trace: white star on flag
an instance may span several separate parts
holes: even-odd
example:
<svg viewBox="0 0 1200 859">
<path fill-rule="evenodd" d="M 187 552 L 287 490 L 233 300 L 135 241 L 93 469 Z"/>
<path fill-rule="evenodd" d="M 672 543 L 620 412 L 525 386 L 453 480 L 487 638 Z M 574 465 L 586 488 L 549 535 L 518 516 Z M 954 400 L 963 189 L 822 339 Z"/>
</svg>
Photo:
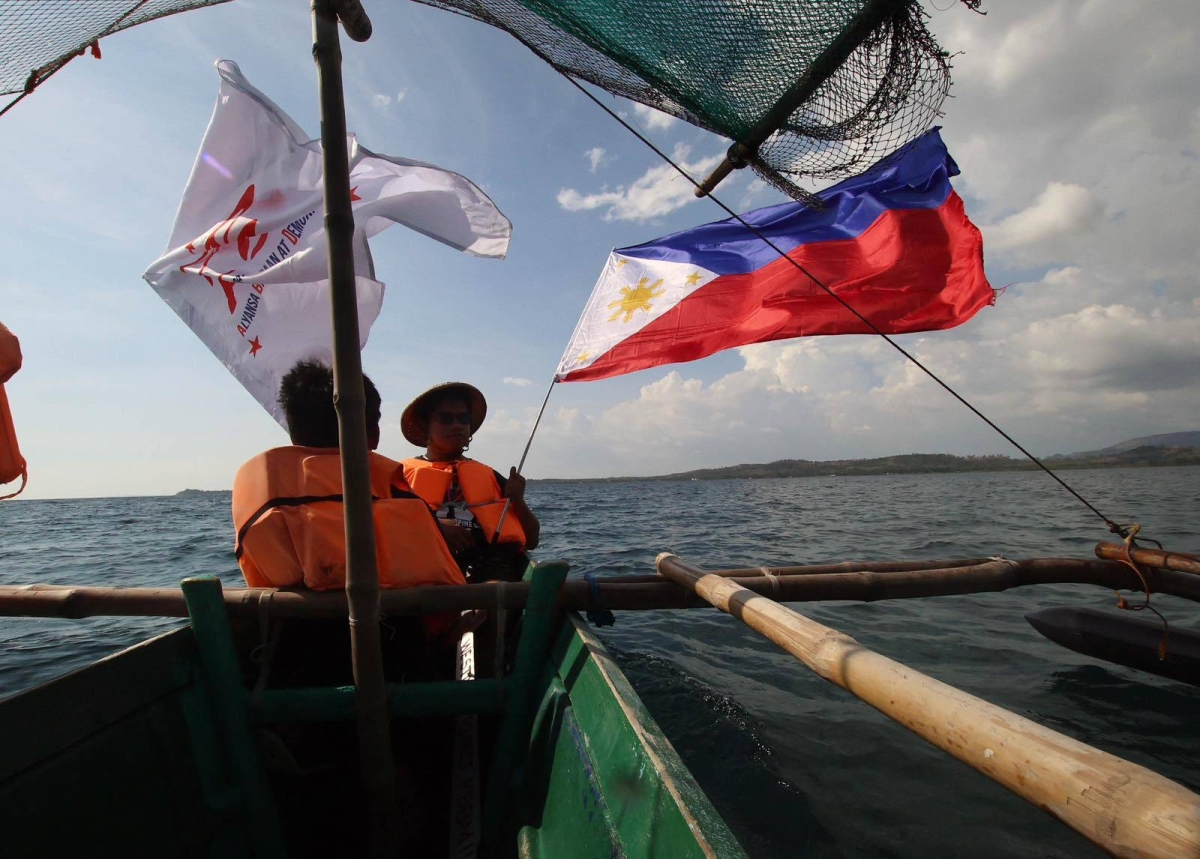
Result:
<svg viewBox="0 0 1200 859">
<path fill-rule="evenodd" d="M 556 370 L 555 380 L 562 381 L 570 374 L 585 368 L 661 316 L 689 295 L 715 278 L 717 274 L 695 264 L 631 257 L 614 251 L 610 255 Z"/>
</svg>

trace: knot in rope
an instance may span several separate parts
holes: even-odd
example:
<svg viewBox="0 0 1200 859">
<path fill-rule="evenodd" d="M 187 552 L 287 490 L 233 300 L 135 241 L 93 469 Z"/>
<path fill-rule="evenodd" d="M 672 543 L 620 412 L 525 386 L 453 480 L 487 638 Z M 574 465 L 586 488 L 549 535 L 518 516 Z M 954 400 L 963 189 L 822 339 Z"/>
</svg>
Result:
<svg viewBox="0 0 1200 859">
<path fill-rule="evenodd" d="M 1140 605 L 1130 605 L 1119 591 L 1114 591 L 1118 599 L 1117 607 L 1122 610 L 1135 611 L 1149 610 L 1160 619 L 1163 625 L 1163 633 L 1157 649 L 1159 661 L 1165 660 L 1167 639 L 1170 631 L 1168 622 L 1162 614 L 1150 604 L 1151 600 L 1151 590 L 1147 578 L 1138 564 L 1132 557 L 1132 550 L 1135 546 L 1135 539 L 1140 530 L 1140 525 L 1136 523 L 1130 523 L 1127 533 L 1122 529 L 1124 548 L 1123 557 L 1117 559 L 1134 571 L 1141 583 L 1145 597 L 1144 602 Z M 1122 527 L 1110 522 L 1110 527 Z"/>
<path fill-rule="evenodd" d="M 767 578 L 771 585 L 772 597 L 775 601 L 779 601 L 780 593 L 779 576 L 771 571 L 768 567 L 763 566 L 759 568 L 763 575 Z"/>
</svg>

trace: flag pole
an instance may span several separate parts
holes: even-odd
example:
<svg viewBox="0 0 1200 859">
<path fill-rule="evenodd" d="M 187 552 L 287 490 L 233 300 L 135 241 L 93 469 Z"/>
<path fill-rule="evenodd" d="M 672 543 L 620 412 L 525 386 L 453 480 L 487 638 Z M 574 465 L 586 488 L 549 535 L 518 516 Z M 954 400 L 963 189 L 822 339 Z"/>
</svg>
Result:
<svg viewBox="0 0 1200 859">
<path fill-rule="evenodd" d="M 334 401 L 338 417 L 346 542 L 346 586 L 352 654 L 360 767 L 370 820 L 371 854 L 376 857 L 395 856 L 400 838 L 390 734 L 390 722 L 380 646 L 380 603 L 369 467 L 353 247 L 354 223 L 351 201 L 338 24 L 339 13 L 350 37 L 363 42 L 370 34 L 370 23 L 358 0 L 311 0 L 313 27 L 313 54 L 317 69 L 321 124 L 326 226 L 329 254 L 334 362 Z"/>
<path fill-rule="evenodd" d="M 516 470 L 519 475 L 521 473 L 533 440 L 553 389 L 558 380 L 556 372 L 547 390 Z M 511 505 L 511 501 L 506 497 L 504 506 L 492 539 L 493 544 L 497 542 Z"/>
</svg>

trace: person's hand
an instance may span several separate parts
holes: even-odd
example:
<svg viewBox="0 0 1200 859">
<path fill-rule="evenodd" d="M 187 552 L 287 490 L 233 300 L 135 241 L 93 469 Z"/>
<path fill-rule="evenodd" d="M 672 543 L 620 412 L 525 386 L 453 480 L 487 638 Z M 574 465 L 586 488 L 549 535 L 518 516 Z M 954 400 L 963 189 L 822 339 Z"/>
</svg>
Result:
<svg viewBox="0 0 1200 859">
<path fill-rule="evenodd" d="M 524 496 L 526 485 L 526 481 L 524 477 L 518 473 L 515 467 L 512 467 L 506 484 L 505 497 L 509 499 L 515 504 L 524 502 Z"/>
<path fill-rule="evenodd" d="M 469 529 L 438 519 L 438 525 L 445 541 L 452 555 L 457 555 L 474 547 L 474 537 Z"/>
</svg>

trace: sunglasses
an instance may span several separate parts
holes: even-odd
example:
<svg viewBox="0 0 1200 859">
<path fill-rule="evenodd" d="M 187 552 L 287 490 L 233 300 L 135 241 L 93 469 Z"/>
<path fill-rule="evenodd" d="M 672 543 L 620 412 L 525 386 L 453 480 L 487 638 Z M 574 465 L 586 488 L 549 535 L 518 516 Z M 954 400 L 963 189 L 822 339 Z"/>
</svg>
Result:
<svg viewBox="0 0 1200 859">
<path fill-rule="evenodd" d="M 446 412 L 440 412 L 435 415 L 436 420 L 440 423 L 447 425 L 454 424 L 461 424 L 470 426 L 471 420 L 471 415 L 467 412 L 456 413 Z"/>
</svg>

